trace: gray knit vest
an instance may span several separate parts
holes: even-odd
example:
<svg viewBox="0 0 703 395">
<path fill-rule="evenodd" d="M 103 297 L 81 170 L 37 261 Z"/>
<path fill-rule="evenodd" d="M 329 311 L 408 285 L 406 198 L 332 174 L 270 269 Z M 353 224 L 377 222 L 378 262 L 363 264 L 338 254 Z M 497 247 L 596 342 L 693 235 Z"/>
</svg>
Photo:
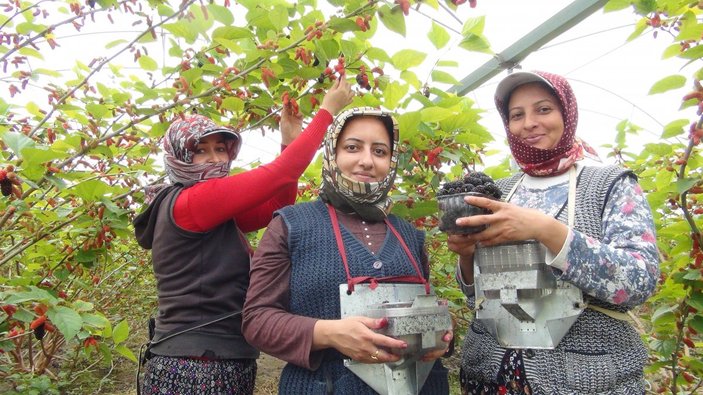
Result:
<svg viewBox="0 0 703 395">
<path fill-rule="evenodd" d="M 301 203 L 281 209 L 277 213 L 282 216 L 288 230 L 288 244 L 292 267 L 290 282 L 290 312 L 301 315 L 325 319 L 340 319 L 339 284 L 346 284 L 346 274 L 336 242 L 326 205 L 319 200 L 314 202 Z M 320 367 L 313 371 L 289 363 L 284 368 L 279 383 L 279 394 L 303 395 L 310 394 L 344 394 L 355 395 L 376 394 L 373 390 L 343 365 L 343 355 L 333 350 L 328 350 Z M 388 230 L 383 245 L 376 255 L 372 254 L 361 241 L 340 224 L 351 276 L 372 276 L 377 277 L 401 275 L 414 275 L 416 272 L 396 237 Z M 403 238 L 419 265 L 424 241 L 424 234 L 396 216 L 390 215 L 389 220 Z M 438 361 L 421 391 L 423 395 L 448 395 L 447 371 Z M 373 266 L 376 261 L 383 262 L 379 270 Z M 427 278 L 429 274 L 422 273 Z"/>
<path fill-rule="evenodd" d="M 642 395 L 644 391 L 643 369 L 648 357 L 646 348 L 636 331 L 629 323 L 615 319 L 594 310 L 586 309 L 554 350 L 524 350 L 525 374 L 534 394 L 625 394 Z M 615 166 L 600 167 L 585 167 L 579 176 L 577 186 L 575 229 L 597 239 L 602 240 L 601 222 L 606 202 L 616 181 L 624 177 L 636 177 L 631 171 Z M 467 332 L 462 351 L 462 368 L 465 377 L 482 382 L 494 382 L 505 352 L 483 325 L 474 320 Z M 521 173 L 496 182 L 505 195 L 521 177 Z M 623 312 L 627 309 L 584 295 L 587 303 Z M 565 206 L 556 217 L 562 222 L 567 223 L 567 211 Z"/>
<path fill-rule="evenodd" d="M 155 200 L 134 220 L 135 234 L 141 246 L 152 250 L 153 269 L 157 282 L 159 312 L 156 318 L 155 340 L 186 325 L 198 322 L 206 322 L 223 314 L 241 312 L 249 282 L 250 261 L 247 249 L 240 238 L 236 223 L 232 219 L 206 232 L 193 232 L 180 228 L 175 222 L 172 214 L 175 201 L 182 188 L 178 186 L 172 186 L 160 192 Z M 157 355 L 178 357 L 182 356 L 205 357 L 216 359 L 249 359 L 258 357 L 258 351 L 246 342 L 241 332 L 241 313 L 223 320 L 179 335 L 154 346 L 151 351 Z"/>
</svg>

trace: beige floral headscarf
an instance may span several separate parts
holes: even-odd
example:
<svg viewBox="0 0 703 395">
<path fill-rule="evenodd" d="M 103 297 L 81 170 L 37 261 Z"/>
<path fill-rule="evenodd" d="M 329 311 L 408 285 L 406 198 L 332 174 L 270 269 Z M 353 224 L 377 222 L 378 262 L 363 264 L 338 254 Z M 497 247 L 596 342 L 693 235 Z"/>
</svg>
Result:
<svg viewBox="0 0 703 395">
<path fill-rule="evenodd" d="M 330 130 L 325 137 L 322 175 L 323 179 L 322 190 L 320 196 L 322 200 L 343 211 L 353 211 L 360 215 L 364 220 L 375 221 L 382 221 L 390 211 L 392 206 L 392 201 L 388 194 L 393 185 L 396 174 L 398 158 L 398 147 L 399 131 L 397 122 L 391 113 L 370 107 L 360 107 L 347 110 L 337 115 Z M 378 117 L 385 125 L 391 141 L 391 160 L 389 172 L 384 179 L 379 182 L 361 182 L 353 180 L 343 175 L 336 163 L 336 148 L 338 140 L 347 122 L 357 117 Z"/>
</svg>

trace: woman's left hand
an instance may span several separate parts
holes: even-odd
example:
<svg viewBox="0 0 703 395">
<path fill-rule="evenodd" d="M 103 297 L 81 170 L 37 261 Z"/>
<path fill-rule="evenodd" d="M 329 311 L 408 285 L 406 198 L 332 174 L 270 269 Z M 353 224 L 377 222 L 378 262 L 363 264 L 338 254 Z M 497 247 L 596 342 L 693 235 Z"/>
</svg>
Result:
<svg viewBox="0 0 703 395">
<path fill-rule="evenodd" d="M 442 341 L 446 343 L 446 347 L 442 349 L 436 350 L 429 352 L 422 356 L 420 360 L 424 362 L 428 362 L 433 361 L 445 355 L 449 349 L 449 345 L 453 338 L 453 330 L 449 330 L 443 335 Z"/>
<path fill-rule="evenodd" d="M 491 214 L 457 218 L 456 225 L 473 227 L 484 225 L 488 225 L 487 229 L 472 236 L 482 245 L 489 246 L 512 241 L 537 240 L 556 253 L 560 250 L 568 234 L 568 227 L 555 219 L 537 210 L 518 206 L 513 204 L 481 197 L 467 196 L 465 202 L 472 205 L 485 208 L 493 212 Z"/>
</svg>

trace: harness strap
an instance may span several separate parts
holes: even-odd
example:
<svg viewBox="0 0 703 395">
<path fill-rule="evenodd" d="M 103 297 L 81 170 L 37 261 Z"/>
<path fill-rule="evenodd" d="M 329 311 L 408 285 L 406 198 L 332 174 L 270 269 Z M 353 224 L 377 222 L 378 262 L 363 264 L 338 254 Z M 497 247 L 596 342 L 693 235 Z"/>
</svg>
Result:
<svg viewBox="0 0 703 395">
<path fill-rule="evenodd" d="M 630 312 L 622 312 L 614 310 L 607 309 L 602 307 L 590 304 L 587 304 L 586 307 L 590 309 L 601 313 L 615 319 L 633 324 L 635 324 L 634 318 Z"/>
<path fill-rule="evenodd" d="M 427 295 L 431 293 L 430 285 L 423 276 L 417 263 L 403 239 L 395 228 L 386 217 L 384 221 L 388 227 L 398 240 L 412 264 L 418 276 L 402 276 L 376 277 L 368 276 L 352 277 L 350 271 L 347 257 L 336 212 L 330 204 L 327 204 L 328 211 L 331 218 L 332 225 L 335 236 L 336 242 L 341 258 L 343 262 L 347 279 L 348 288 L 347 292 L 350 294 L 354 292 L 355 285 L 368 281 L 371 283 L 371 289 L 375 289 L 379 282 L 400 282 L 424 284 Z"/>
</svg>

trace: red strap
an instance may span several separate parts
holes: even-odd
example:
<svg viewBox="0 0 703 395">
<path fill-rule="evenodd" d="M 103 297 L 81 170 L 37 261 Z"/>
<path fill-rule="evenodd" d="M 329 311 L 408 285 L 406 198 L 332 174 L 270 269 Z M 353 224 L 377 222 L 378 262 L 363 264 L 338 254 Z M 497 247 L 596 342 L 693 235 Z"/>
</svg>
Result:
<svg viewBox="0 0 703 395">
<path fill-rule="evenodd" d="M 416 276 L 399 276 L 375 277 L 369 276 L 351 277 L 347 258 L 336 212 L 332 206 L 327 204 L 328 211 L 330 215 L 338 249 L 344 265 L 347 279 L 348 289 L 347 293 L 351 294 L 354 290 L 355 285 L 369 281 L 371 290 L 375 289 L 379 282 L 390 282 L 413 283 L 424 284 L 426 293 L 430 295 L 430 285 L 422 275 L 417 263 L 403 239 L 387 218 L 384 221 L 391 231 L 397 238 L 414 267 L 418 275 Z"/>
<path fill-rule="evenodd" d="M 403 239 L 387 218 L 383 219 L 387 225 L 399 241 L 406 253 L 414 267 L 421 281 L 421 283 L 425 285 L 426 294 L 430 295 L 430 285 L 422 275 L 418 264 L 414 258 L 406 244 Z"/>
<path fill-rule="evenodd" d="M 334 209 L 331 205 L 327 204 L 328 211 L 330 215 L 335 236 L 339 252 L 344 264 L 347 279 L 348 287 L 348 293 L 351 294 L 354 290 L 354 283 L 351 278 L 350 271 L 348 265 L 346 254 L 336 213 Z"/>
<path fill-rule="evenodd" d="M 237 227 L 238 234 L 241 241 L 249 256 L 250 262 L 252 258 L 254 253 L 254 250 L 248 240 L 245 234 Z"/>
</svg>

